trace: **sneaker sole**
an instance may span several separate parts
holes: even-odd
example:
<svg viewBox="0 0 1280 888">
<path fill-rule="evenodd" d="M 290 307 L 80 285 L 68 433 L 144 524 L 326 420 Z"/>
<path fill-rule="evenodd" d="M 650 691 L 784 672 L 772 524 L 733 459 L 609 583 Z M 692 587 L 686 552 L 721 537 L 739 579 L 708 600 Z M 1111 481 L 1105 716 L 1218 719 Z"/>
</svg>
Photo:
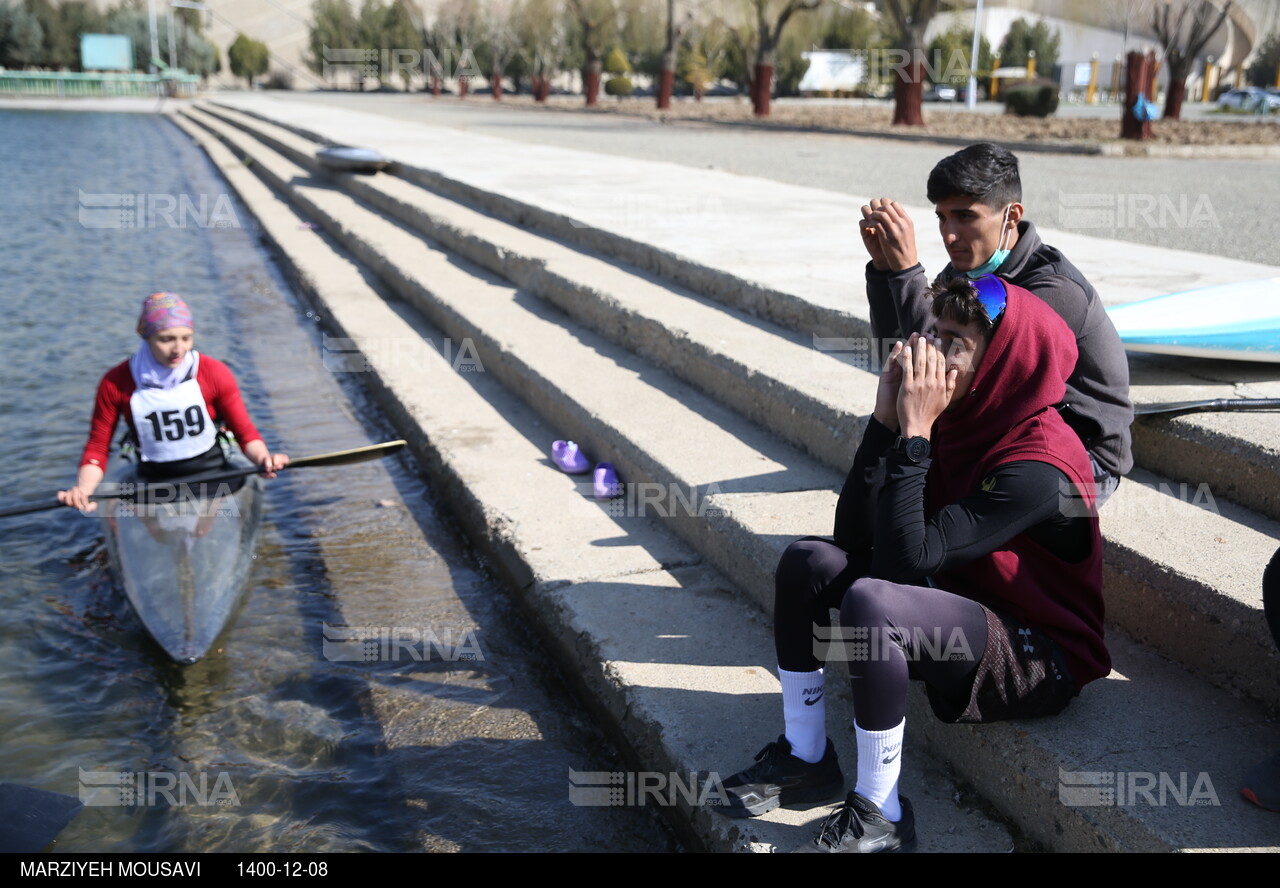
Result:
<svg viewBox="0 0 1280 888">
<path fill-rule="evenodd" d="M 911 840 L 902 843 L 897 847 L 874 852 L 887 854 L 898 853 L 911 853 L 915 851 L 917 846 L 917 841 L 914 836 Z M 817 852 L 836 853 L 843 853 L 827 848 L 819 848 L 812 841 L 796 849 L 794 853 L 813 853 Z"/>
<path fill-rule="evenodd" d="M 785 791 L 779 795 L 748 805 L 735 800 L 729 804 L 714 806 L 714 810 L 724 816 L 738 819 L 758 816 L 780 807 L 797 807 L 802 805 L 828 802 L 840 796 L 844 790 L 844 781 L 842 775 L 839 781 L 825 786 L 800 790 Z"/>
</svg>

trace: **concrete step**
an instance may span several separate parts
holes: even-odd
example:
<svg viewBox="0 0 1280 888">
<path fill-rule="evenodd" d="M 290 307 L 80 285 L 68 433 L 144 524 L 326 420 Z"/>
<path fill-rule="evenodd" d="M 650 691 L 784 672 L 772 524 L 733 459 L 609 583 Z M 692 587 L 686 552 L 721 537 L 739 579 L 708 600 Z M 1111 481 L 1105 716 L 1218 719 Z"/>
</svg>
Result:
<svg viewBox="0 0 1280 888">
<path fill-rule="evenodd" d="M 828 809 L 781 810 L 747 821 L 729 820 L 689 800 L 690 773 L 724 762 L 736 771 L 768 739 L 777 715 L 778 683 L 770 665 L 771 634 L 758 612 L 694 551 L 647 518 L 613 516 L 547 459 L 547 443 L 560 433 L 504 388 L 482 364 L 456 363 L 462 341 L 450 339 L 407 306 L 380 292 L 374 275 L 255 176 L 268 164 L 246 165 L 207 130 L 179 117 L 180 124 L 201 144 L 251 210 L 327 329 L 334 372 L 357 372 L 409 443 L 432 483 L 450 502 L 454 516 L 518 599 L 597 715 L 635 754 L 632 771 L 579 777 L 588 788 L 621 787 L 623 799 L 606 803 L 668 807 L 690 842 L 713 850 L 786 851 L 812 837 Z M 1009 831 L 949 776 L 944 765 L 923 751 L 904 763 L 903 784 L 930 829 L 919 850 L 945 852 L 1005 852 L 1015 847 Z M 832 682 L 832 738 L 850 774 L 857 755 L 851 735 L 834 727 L 853 718 L 848 688 Z M 546 817 L 575 801 L 568 782 L 564 799 L 546 799 Z"/>
<path fill-rule="evenodd" d="M 792 449 L 772 441 L 719 406 L 486 273 L 444 254 L 338 191 L 309 183 L 306 172 L 243 134 L 206 119 L 208 125 L 254 158 L 253 168 L 284 190 L 311 220 L 319 222 L 457 340 L 472 336 L 488 369 L 563 432 L 614 458 L 628 481 L 680 491 L 682 507 L 673 511 L 671 498 L 660 504 L 665 523 L 767 607 L 772 572 L 783 546 L 797 536 L 827 529 L 839 476 Z M 1215 787 L 1234 785 L 1233 769 L 1243 769 L 1265 745 L 1262 711 L 1232 699 L 1173 666 L 1162 666 L 1137 648 L 1131 660 L 1117 656 L 1117 676 L 1090 689 L 1071 717 L 1109 725 L 1105 740 L 1083 723 L 1075 727 L 1089 739 L 1076 737 L 1063 719 L 967 731 L 937 726 L 916 701 L 911 721 L 953 762 L 1034 836 L 1055 847 L 1182 847 L 1190 834 L 1215 846 L 1241 840 L 1257 845 L 1263 841 L 1243 803 L 1231 835 L 1217 834 L 1192 805 L 1113 811 L 1099 823 L 1096 812 L 1053 800 L 1057 769 L 1137 774 L 1171 773 L 1168 740 L 1191 723 L 1195 735 L 1174 754 L 1184 774 L 1208 776 Z M 1223 751 L 1216 719 L 1228 712 L 1236 746 Z M 625 500 L 621 508 L 640 518 L 635 500 Z M 1213 735 L 1214 759 L 1200 743 Z M 1224 772 L 1191 765 L 1212 760 Z M 1168 700 L 1179 700 L 1180 709 L 1161 709 Z M 1130 496 L 1142 496 L 1142 488 L 1133 484 Z M 1125 691 L 1140 684 L 1136 698 Z"/>
<path fill-rule="evenodd" d="M 584 170 L 572 189 L 575 200 L 590 199 L 593 205 L 540 204 L 532 201 L 546 191 L 513 175 L 488 170 L 502 141 L 477 136 L 476 164 L 456 165 L 457 145 L 439 142 L 439 130 L 423 127 L 423 137 L 440 156 L 424 162 L 422 146 L 390 135 L 382 150 L 397 158 L 394 174 L 488 214 L 660 276 L 701 295 L 802 334 L 809 341 L 851 340 L 859 350 L 871 331 L 860 266 L 834 261 L 828 244 L 804 247 L 792 263 L 801 273 L 779 276 L 775 266 L 755 256 L 741 235 L 721 235 L 719 229 L 747 230 L 764 243 L 783 238 L 782 222 L 812 231 L 812 219 L 835 218 L 851 229 L 857 211 L 820 192 L 735 176 L 727 186 L 721 173 L 675 174 L 679 183 L 641 182 L 627 176 L 628 164 L 608 164 L 609 182 L 604 168 Z M 1280 412 L 1139 419 L 1134 426 L 1135 454 L 1140 466 L 1194 486 L 1207 485 L 1215 497 L 1233 500 L 1273 519 L 1280 519 Z M 1053 235 L 1104 293 L 1125 301 L 1226 281 L 1276 275 L 1280 269 L 1127 244 L 1117 254 L 1103 241 L 1060 232 Z M 1223 397 L 1280 397 L 1278 366 L 1134 356 L 1133 398 L 1138 404 Z M 288 132 L 307 141 L 348 138 L 329 118 L 388 128 L 388 121 L 356 112 L 278 105 L 269 121 L 261 107 L 247 107 L 242 99 L 228 99 L 225 104 L 268 124 L 269 140 Z M 926 268 L 940 268 L 946 256 L 931 254 L 932 242 L 918 242 Z M 658 209 L 690 217 L 688 226 L 672 225 Z M 549 173 L 569 176 L 566 163 L 546 160 Z M 731 213 L 756 213 L 752 220 L 731 219 L 727 187 L 735 195 Z M 686 247 L 655 247 L 661 237 L 667 244 L 678 231 Z M 804 201 L 803 218 L 780 200 Z M 1106 254 L 1111 260 L 1093 269 L 1094 254 Z M 1132 274 L 1135 258 L 1143 263 L 1141 275 Z"/>
<path fill-rule="evenodd" d="M 781 328 L 653 280 L 650 275 L 510 225 L 394 177 L 344 176 L 334 179 L 346 191 L 520 287 L 560 307 L 578 321 L 658 365 L 842 473 L 846 470 L 874 402 L 874 375 L 834 359 L 841 353 L 809 347 Z M 1260 613 L 1261 575 L 1280 535 L 1280 525 L 1235 507 L 1207 482 L 1190 483 L 1138 472 L 1125 485 L 1103 514 L 1109 549 L 1107 584 L 1111 621 L 1178 661 L 1274 705 L 1280 702 L 1280 689 L 1273 677 L 1280 660 Z M 229 109 L 213 108 L 215 114 L 313 174 L 315 143 L 288 130 Z M 760 605 L 770 607 L 772 591 L 761 589 Z M 736 565 L 736 554 L 722 560 Z"/>
<path fill-rule="evenodd" d="M 866 371 L 870 356 L 868 340 L 834 342 L 826 349 L 809 337 L 735 310 L 634 267 L 606 259 L 475 210 L 399 177 L 346 175 L 335 178 L 347 192 L 482 267 L 556 305 L 580 322 L 660 366 L 832 467 L 847 469 L 874 402 L 876 377 Z M 314 157 L 316 143 L 280 127 L 217 105 L 207 108 L 211 114 L 247 132 L 312 174 L 323 174 Z"/>
</svg>

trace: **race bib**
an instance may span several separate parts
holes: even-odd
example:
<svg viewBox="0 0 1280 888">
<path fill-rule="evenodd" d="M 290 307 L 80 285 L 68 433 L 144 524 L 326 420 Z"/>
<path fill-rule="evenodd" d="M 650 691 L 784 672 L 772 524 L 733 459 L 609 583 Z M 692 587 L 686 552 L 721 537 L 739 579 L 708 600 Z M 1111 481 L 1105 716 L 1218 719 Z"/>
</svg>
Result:
<svg viewBox="0 0 1280 888">
<path fill-rule="evenodd" d="M 216 442 L 216 429 L 208 414 L 203 393 L 195 377 L 195 368 L 191 376 L 173 389 L 137 388 L 130 398 L 130 408 L 142 458 L 145 462 L 172 462 L 197 456 L 209 450 Z"/>
</svg>

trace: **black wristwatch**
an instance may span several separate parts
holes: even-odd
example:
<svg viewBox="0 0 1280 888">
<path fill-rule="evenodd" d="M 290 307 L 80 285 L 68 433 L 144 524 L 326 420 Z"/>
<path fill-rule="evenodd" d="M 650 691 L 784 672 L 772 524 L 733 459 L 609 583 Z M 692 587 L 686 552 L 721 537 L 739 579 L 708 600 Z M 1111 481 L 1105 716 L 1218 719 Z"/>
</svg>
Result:
<svg viewBox="0 0 1280 888">
<path fill-rule="evenodd" d="M 913 464 L 919 465 L 930 456 L 931 449 L 929 440 L 921 436 L 914 436 L 909 439 L 899 435 L 894 444 L 894 450 L 902 455 Z"/>
</svg>

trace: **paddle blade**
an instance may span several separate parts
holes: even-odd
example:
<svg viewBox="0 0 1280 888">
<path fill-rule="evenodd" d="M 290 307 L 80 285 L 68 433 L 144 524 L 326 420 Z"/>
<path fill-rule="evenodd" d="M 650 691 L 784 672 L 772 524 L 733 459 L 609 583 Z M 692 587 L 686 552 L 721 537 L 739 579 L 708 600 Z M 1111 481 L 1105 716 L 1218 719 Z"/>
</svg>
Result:
<svg viewBox="0 0 1280 888">
<path fill-rule="evenodd" d="M 35 853 L 40 851 L 56 838 L 84 806 L 79 799 L 71 796 L 32 788 L 10 783 L 0 783 L 0 809 L 7 813 L 0 821 L 0 853 Z"/>
<path fill-rule="evenodd" d="M 301 458 L 291 461 L 287 469 L 306 466 L 331 466 L 344 465 L 377 459 L 395 454 L 408 445 L 404 439 L 342 451 Z"/>
</svg>

